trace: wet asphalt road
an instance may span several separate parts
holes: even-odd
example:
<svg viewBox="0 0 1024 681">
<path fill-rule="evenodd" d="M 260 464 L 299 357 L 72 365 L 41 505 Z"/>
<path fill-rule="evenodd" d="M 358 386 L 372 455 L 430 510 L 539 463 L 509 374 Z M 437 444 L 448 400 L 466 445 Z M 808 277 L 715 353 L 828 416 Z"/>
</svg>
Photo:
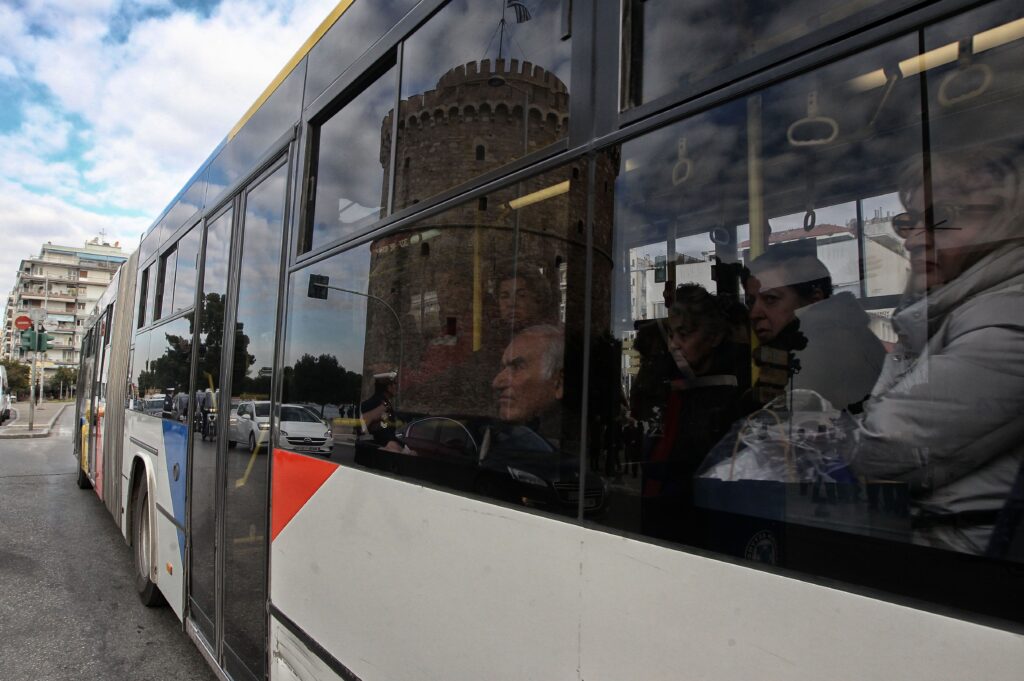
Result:
<svg viewBox="0 0 1024 681">
<path fill-rule="evenodd" d="M 72 407 L 65 410 L 48 438 L 0 440 L 0 680 L 52 681 L 75 680 L 212 680 L 216 678 L 169 608 L 146 609 L 139 601 L 133 588 L 131 552 L 102 503 L 92 492 L 77 489 L 75 462 L 71 453 Z"/>
</svg>

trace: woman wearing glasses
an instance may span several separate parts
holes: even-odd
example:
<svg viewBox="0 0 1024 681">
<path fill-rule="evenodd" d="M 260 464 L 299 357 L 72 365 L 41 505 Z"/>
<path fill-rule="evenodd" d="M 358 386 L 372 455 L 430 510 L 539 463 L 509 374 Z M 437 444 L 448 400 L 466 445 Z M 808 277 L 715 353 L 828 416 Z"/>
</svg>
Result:
<svg viewBox="0 0 1024 681">
<path fill-rule="evenodd" d="M 1013 153 L 1001 155 L 983 149 L 920 159 L 902 175 L 900 197 L 907 210 L 892 221 L 908 252 L 911 269 L 907 292 L 891 319 L 900 341 L 888 359 L 862 415 L 856 466 L 868 477 L 907 481 L 914 503 L 914 542 L 975 554 L 988 552 L 997 522 L 1024 461 L 1024 236 L 1021 168 Z"/>
</svg>

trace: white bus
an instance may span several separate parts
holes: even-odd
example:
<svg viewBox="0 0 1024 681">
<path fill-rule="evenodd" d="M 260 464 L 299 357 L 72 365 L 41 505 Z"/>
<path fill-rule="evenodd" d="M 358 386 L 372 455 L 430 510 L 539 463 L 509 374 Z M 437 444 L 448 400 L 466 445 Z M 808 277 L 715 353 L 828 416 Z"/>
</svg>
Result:
<svg viewBox="0 0 1024 681">
<path fill-rule="evenodd" d="M 138 589 L 145 603 L 167 602 L 220 677 L 234 679 L 865 679 L 1019 679 L 1024 665 L 1024 224 L 1024 16 L 1019 2 L 832 0 L 734 3 L 657 0 L 346 0 L 338 6 L 145 234 L 91 332 L 79 390 L 81 484 L 95 483 L 135 553 Z"/>
</svg>

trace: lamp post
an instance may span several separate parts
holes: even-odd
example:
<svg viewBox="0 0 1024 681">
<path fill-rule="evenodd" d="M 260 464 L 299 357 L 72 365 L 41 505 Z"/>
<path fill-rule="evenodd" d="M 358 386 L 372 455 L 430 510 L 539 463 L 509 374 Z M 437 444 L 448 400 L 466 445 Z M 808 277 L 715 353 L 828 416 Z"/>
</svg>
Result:
<svg viewBox="0 0 1024 681">
<path fill-rule="evenodd" d="M 399 336 L 398 376 L 396 390 L 396 402 L 400 402 L 402 375 L 402 369 L 404 353 L 404 330 L 398 313 L 385 301 L 378 296 L 328 284 L 328 276 L 311 274 L 308 289 L 308 297 L 326 299 L 328 289 L 364 297 L 378 302 L 393 315 L 398 326 Z M 314 294 L 314 289 L 322 289 L 323 293 L 319 295 Z"/>
</svg>

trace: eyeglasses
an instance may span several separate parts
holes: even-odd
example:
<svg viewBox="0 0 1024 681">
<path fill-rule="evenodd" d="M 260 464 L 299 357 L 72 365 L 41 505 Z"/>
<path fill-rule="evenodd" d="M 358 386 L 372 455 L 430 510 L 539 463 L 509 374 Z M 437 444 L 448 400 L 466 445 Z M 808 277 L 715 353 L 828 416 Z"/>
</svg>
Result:
<svg viewBox="0 0 1024 681">
<path fill-rule="evenodd" d="M 954 225 L 959 217 L 970 214 L 983 215 L 991 215 L 997 213 L 1003 208 L 1002 204 L 951 204 L 935 203 L 933 207 L 931 224 L 926 224 L 926 211 L 909 210 L 893 217 L 892 223 L 894 231 L 902 238 L 906 238 L 920 229 L 931 231 L 943 229 L 960 229 Z"/>
</svg>

